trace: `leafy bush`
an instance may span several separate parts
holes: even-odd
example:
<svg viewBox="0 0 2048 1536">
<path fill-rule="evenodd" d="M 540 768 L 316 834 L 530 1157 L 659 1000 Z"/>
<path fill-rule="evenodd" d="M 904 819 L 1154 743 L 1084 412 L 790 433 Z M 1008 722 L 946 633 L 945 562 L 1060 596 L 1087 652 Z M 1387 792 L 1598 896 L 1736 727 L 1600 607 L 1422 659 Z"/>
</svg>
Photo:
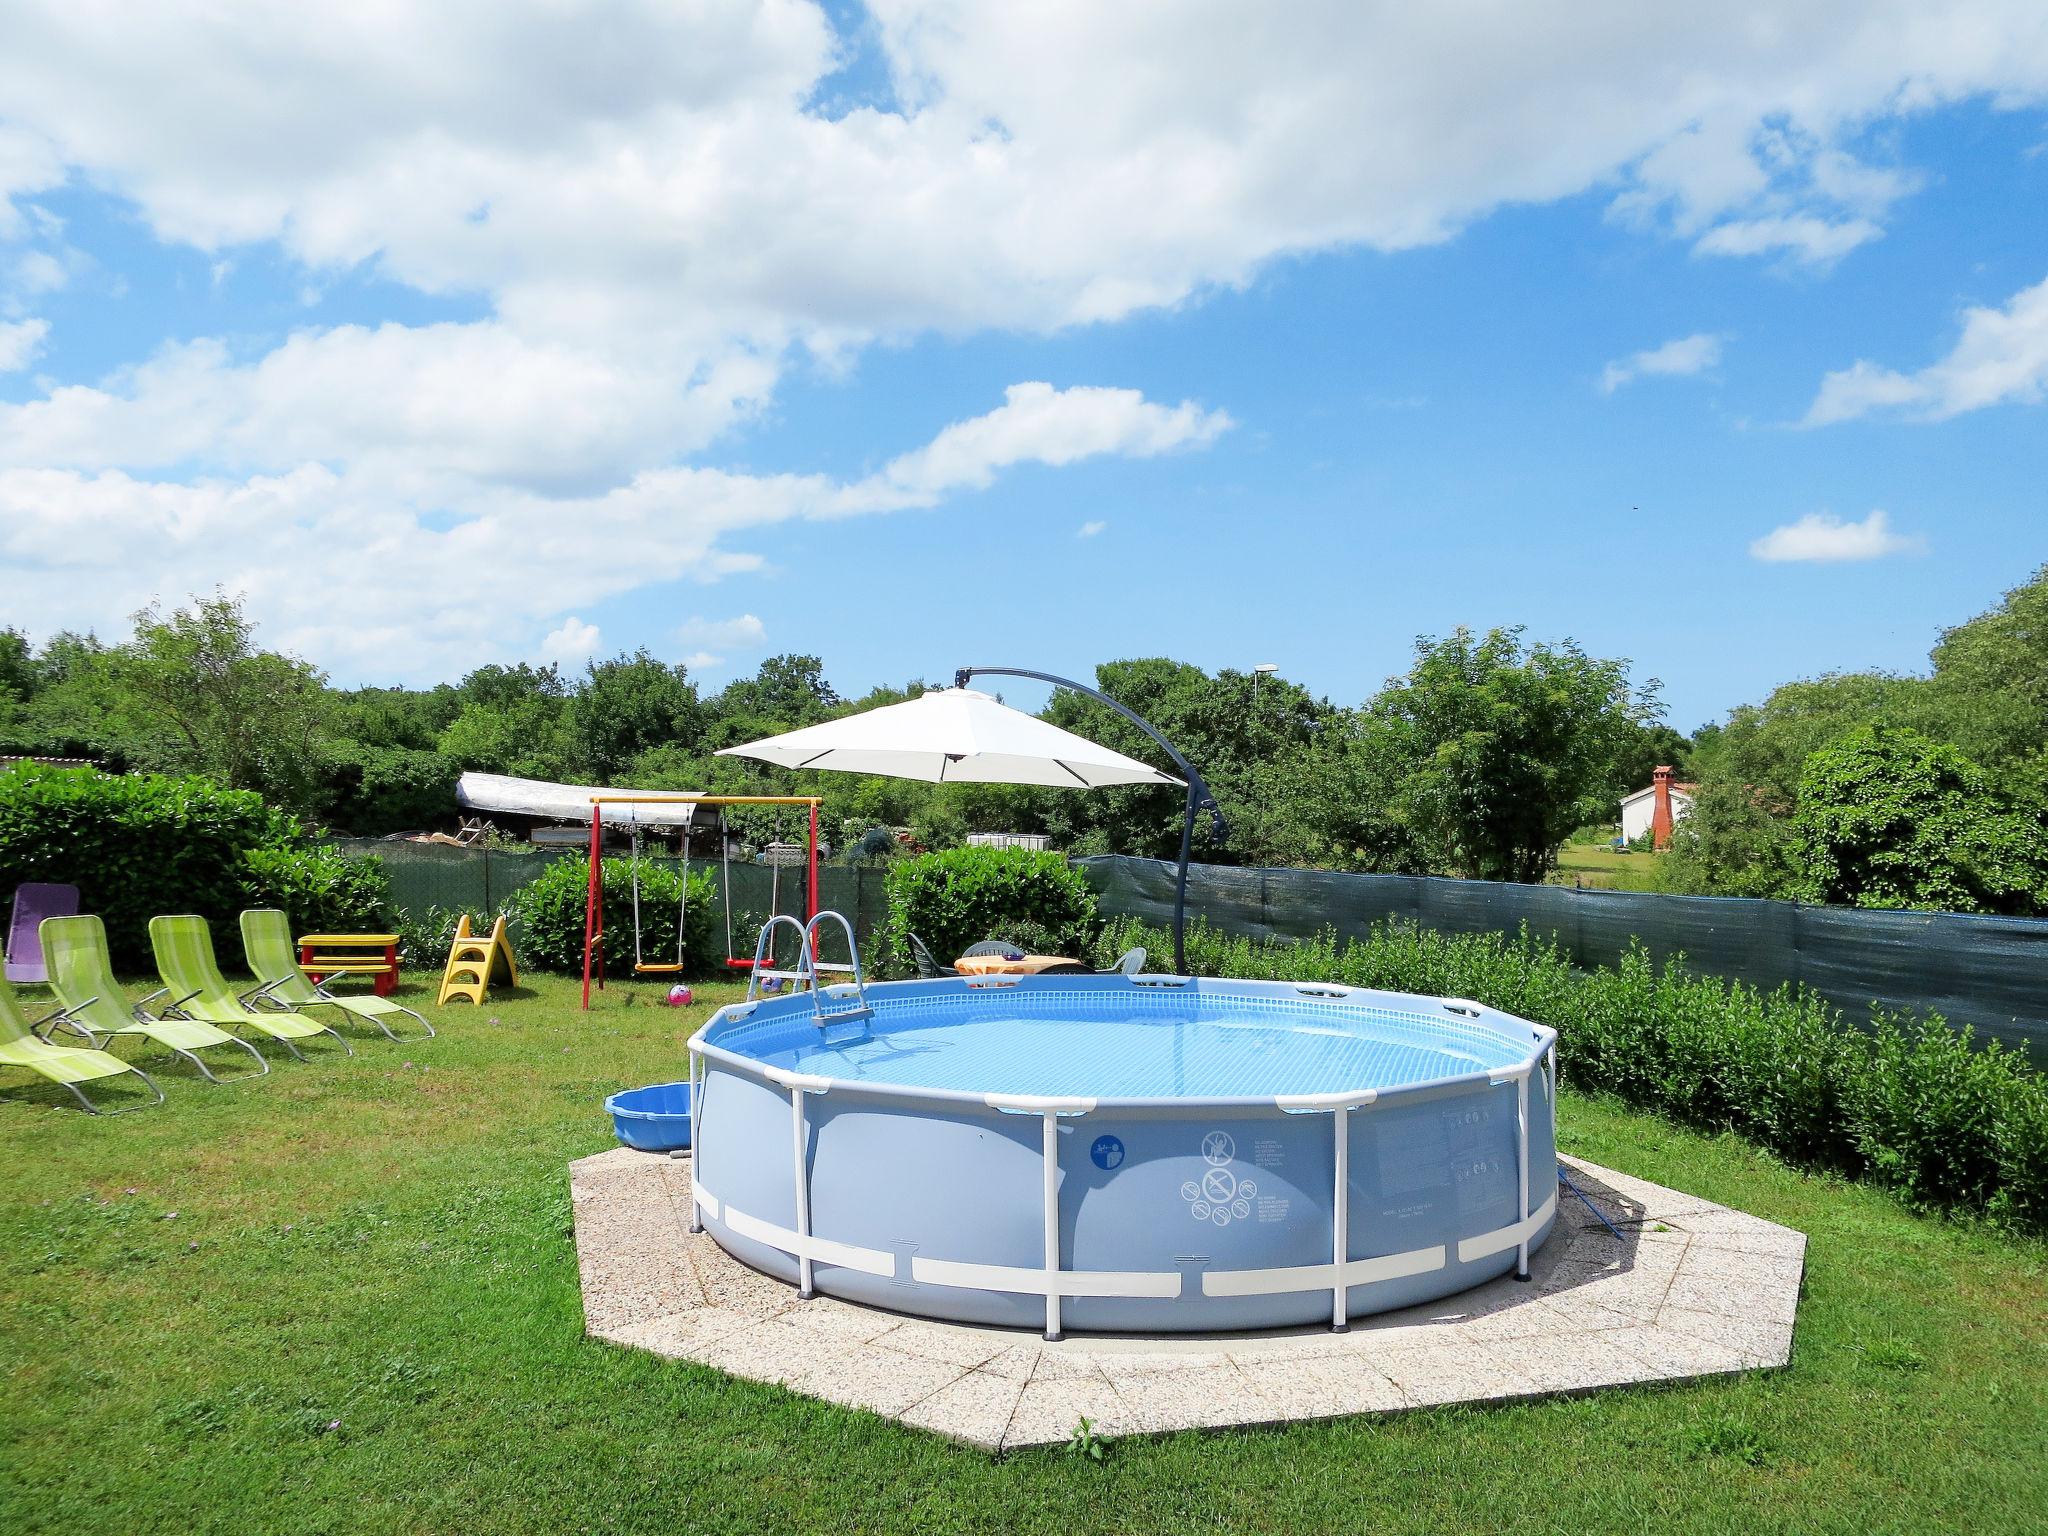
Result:
<svg viewBox="0 0 2048 1536">
<path fill-rule="evenodd" d="M 1638 948 L 1613 967 L 1580 972 L 1555 945 L 1522 935 L 1448 935 L 1392 923 L 1342 945 L 1331 931 L 1299 943 L 1228 936 L 1197 922 L 1186 936 L 1190 969 L 1201 975 L 1316 981 L 1477 1000 L 1557 1029 L 1563 1080 L 1706 1127 L 1736 1131 L 1791 1163 L 1873 1180 L 1918 1206 L 1983 1213 L 2012 1230 L 2048 1231 L 2048 1078 L 1996 1042 L 1981 1048 L 1935 1015 L 1912 1022 L 1880 1014 L 1867 1032 L 1851 1028 L 1831 1003 L 1786 987 L 1770 993 L 1690 973 L 1680 958 L 1659 966 Z M 1133 943 L 1164 952 L 1171 935 L 1118 919 L 1103 932 L 1095 953 L 1100 965 Z"/>
<path fill-rule="evenodd" d="M 518 927 L 518 953 L 523 963 L 542 970 L 577 972 L 582 967 L 588 866 L 581 860 L 559 859 L 513 895 L 506 909 Z M 643 956 L 650 962 L 673 962 L 675 927 L 684 879 L 681 860 L 642 859 L 639 870 Z M 633 974 L 632 865 L 628 859 L 603 860 L 602 947 L 608 974 L 617 978 Z M 716 878 L 709 870 L 693 869 L 688 876 L 689 892 L 685 929 L 685 968 L 692 974 L 708 972 L 722 956 Z"/>
<path fill-rule="evenodd" d="M 10 890 L 24 881 L 52 881 L 79 886 L 82 910 L 102 916 L 117 969 L 145 972 L 153 967 L 146 926 L 153 915 L 193 912 L 211 919 L 223 962 L 232 965 L 239 956 L 236 914 L 251 905 L 280 905 L 300 921 L 303 915 L 350 926 L 377 921 L 383 893 L 381 869 L 307 844 L 295 822 L 252 792 L 227 790 L 207 778 L 108 774 L 24 763 L 0 775 L 0 889 Z"/>
<path fill-rule="evenodd" d="M 289 916 L 294 933 L 381 931 L 389 919 L 389 884 L 380 860 L 351 856 L 329 846 L 302 845 L 251 849 L 245 856 L 247 904 L 282 908 Z"/>
<path fill-rule="evenodd" d="M 1099 923 L 1095 897 L 1084 876 L 1060 853 L 963 846 L 900 861 L 888 867 L 886 878 L 888 913 L 883 934 L 887 952 L 900 960 L 909 954 L 908 935 L 914 933 L 943 961 L 986 938 L 1010 936 L 1007 930 L 1022 922 L 1034 925 L 1034 936 L 1049 940 L 1055 953 L 1080 954 L 1093 942 Z"/>
<path fill-rule="evenodd" d="M 464 912 L 436 904 L 418 910 L 396 909 L 393 926 L 400 936 L 401 962 L 407 967 L 438 971 L 444 968 L 454 935 Z M 468 914 L 473 932 L 488 933 L 496 915 L 471 910 Z M 523 965 L 527 957 L 514 946 Z"/>
</svg>

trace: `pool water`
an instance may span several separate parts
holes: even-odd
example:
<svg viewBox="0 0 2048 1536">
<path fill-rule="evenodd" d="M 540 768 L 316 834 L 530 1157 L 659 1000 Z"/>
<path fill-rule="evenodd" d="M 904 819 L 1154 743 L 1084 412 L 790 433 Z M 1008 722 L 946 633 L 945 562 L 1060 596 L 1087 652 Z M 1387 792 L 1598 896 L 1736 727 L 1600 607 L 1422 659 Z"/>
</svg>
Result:
<svg viewBox="0 0 2048 1536">
<path fill-rule="evenodd" d="M 834 1044 L 803 1037 L 751 1054 L 765 1063 L 845 1081 L 1020 1095 L 1208 1099 L 1310 1094 L 1361 1088 L 1383 1089 L 1495 1070 L 1519 1060 L 1526 1048 L 1497 1034 L 1392 1011 L 1361 1011 L 1338 1027 L 1251 1004 L 1240 1008 L 1207 1007 L 1195 1018 L 977 1013 L 973 1017 L 887 1028 L 867 1038 Z"/>
</svg>

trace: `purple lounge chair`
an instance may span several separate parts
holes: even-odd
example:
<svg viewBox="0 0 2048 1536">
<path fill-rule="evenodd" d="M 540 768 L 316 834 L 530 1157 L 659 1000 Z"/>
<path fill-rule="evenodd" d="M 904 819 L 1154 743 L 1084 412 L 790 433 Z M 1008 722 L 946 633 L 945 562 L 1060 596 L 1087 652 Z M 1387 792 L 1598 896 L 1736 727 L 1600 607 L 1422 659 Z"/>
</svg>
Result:
<svg viewBox="0 0 2048 1536">
<path fill-rule="evenodd" d="M 15 890 L 5 953 L 4 975 L 9 983 L 47 984 L 48 978 L 39 932 L 41 921 L 49 917 L 66 917 L 76 915 L 79 909 L 79 889 L 71 884 L 24 883 Z"/>
</svg>

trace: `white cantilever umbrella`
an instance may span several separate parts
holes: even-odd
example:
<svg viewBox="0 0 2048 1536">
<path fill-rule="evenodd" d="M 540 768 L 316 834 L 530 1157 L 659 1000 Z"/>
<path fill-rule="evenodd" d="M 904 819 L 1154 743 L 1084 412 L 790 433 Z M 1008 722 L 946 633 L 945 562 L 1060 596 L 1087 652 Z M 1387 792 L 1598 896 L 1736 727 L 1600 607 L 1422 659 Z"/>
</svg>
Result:
<svg viewBox="0 0 2048 1536">
<path fill-rule="evenodd" d="M 987 694 L 964 687 L 929 691 L 914 699 L 723 750 L 719 754 L 751 757 L 792 769 L 830 769 L 940 782 L 1003 783 L 1075 788 L 1138 784 L 1180 785 L 1184 781 L 1002 703 Z"/>
</svg>

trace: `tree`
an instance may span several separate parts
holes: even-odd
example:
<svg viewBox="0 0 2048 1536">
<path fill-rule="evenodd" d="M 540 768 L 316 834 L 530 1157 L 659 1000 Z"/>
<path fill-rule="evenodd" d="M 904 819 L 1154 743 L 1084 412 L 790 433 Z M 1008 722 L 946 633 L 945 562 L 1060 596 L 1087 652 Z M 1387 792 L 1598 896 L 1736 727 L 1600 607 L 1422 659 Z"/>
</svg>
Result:
<svg viewBox="0 0 2048 1536">
<path fill-rule="evenodd" d="M 1956 749 L 1904 728 L 1864 728 L 1812 755 L 1802 776 L 1793 833 L 1800 864 L 1800 894 L 1811 900 L 1873 908 L 1918 908 L 2030 915 L 2048 911 L 2048 858 L 2042 818 L 2013 804 L 1982 769 Z"/>
<path fill-rule="evenodd" d="M 782 654 L 765 659 L 753 677 L 733 681 L 713 701 L 712 711 L 721 718 L 770 721 L 786 730 L 820 722 L 837 712 L 842 700 L 823 675 L 823 662 L 816 655 Z"/>
<path fill-rule="evenodd" d="M 1943 633 L 1932 654 L 1933 675 L 1927 690 L 1926 728 L 1937 737 L 1955 743 L 1989 771 L 1999 774 L 2014 791 L 2037 801 L 2048 800 L 2048 565 L 2044 565 L 2028 582 L 2006 593 L 1997 607 Z"/>
<path fill-rule="evenodd" d="M 466 674 L 456 689 L 461 707 L 476 706 L 498 710 L 507 709 L 530 699 L 562 700 L 569 692 L 555 664 L 539 667 L 520 663 L 509 667 L 489 663 Z"/>
<path fill-rule="evenodd" d="M 1801 775 L 1812 754 L 1874 724 L 1906 724 L 1924 708 L 1925 680 L 1885 673 L 1846 673 L 1782 684 L 1760 705 L 1738 706 L 1723 725 L 1697 735 L 1692 763 L 1697 784 L 1692 810 L 1675 831 L 1671 854 L 1661 871 L 1666 887 L 1677 892 L 1770 898 L 1791 897 L 1801 882 L 1791 820 L 1798 806 Z"/>
<path fill-rule="evenodd" d="M 1359 714 L 1346 711 L 1331 721 L 1305 749 L 1267 759 L 1252 774 L 1249 801 L 1257 812 L 1233 824 L 1234 840 L 1247 863 L 1382 873 L 1427 874 L 1433 869 L 1430 852 L 1409 821 L 1400 787 L 1411 766 L 1406 753 L 1390 732 L 1363 729 Z"/>
<path fill-rule="evenodd" d="M 367 748 L 388 748 L 433 752 L 441 736 L 464 707 L 462 691 L 451 685 L 439 684 L 425 690 L 367 687 L 335 693 L 334 731 L 338 737 Z"/>
<path fill-rule="evenodd" d="M 571 697 L 568 718 L 569 732 L 579 764 L 597 783 L 610 784 L 632 759 L 658 745 L 673 743 L 687 747 L 695 744 L 702 726 L 697 690 L 682 665 L 665 665 L 644 649 L 603 662 L 592 661 L 580 689 Z"/>
<path fill-rule="evenodd" d="M 1520 629 L 1494 629 L 1481 639 L 1462 627 L 1444 639 L 1418 639 L 1414 665 L 1405 677 L 1396 678 L 1367 706 L 1361 725 L 1374 750 L 1406 761 L 1395 789 L 1397 819 L 1412 829 L 1437 866 L 1485 879 L 1538 881 L 1554 866 L 1556 849 L 1576 827 L 1604 815 L 1619 756 L 1659 712 L 1655 681 L 1632 687 L 1626 661 L 1590 658 L 1574 643 L 1523 645 Z"/>
<path fill-rule="evenodd" d="M 256 790 L 283 807 L 306 810 L 318 802 L 327 706 L 323 674 L 297 658 L 258 649 L 239 599 L 217 594 L 165 615 L 154 606 L 136 613 L 134 639 L 108 656 L 117 694 L 115 706 L 142 728 L 140 748 L 152 767 L 207 774 L 230 788 Z"/>
<path fill-rule="evenodd" d="M 1671 766 L 1679 781 L 1691 781 L 1694 741 L 1662 722 L 1646 723 L 1626 737 L 1618 754 L 1613 775 L 1607 787 L 1614 804 L 1606 815 L 1596 818 L 1604 823 L 1614 819 L 1620 798 L 1650 785 L 1656 766 Z"/>
<path fill-rule="evenodd" d="M 1337 714 L 1329 704 L 1281 677 L 1225 669 L 1212 676 L 1196 666 L 1160 657 L 1112 661 L 1096 668 L 1096 687 L 1153 724 L 1198 768 L 1217 797 L 1233 830 L 1230 848 L 1210 843 L 1207 819 L 1198 823 L 1196 850 L 1199 858 L 1225 862 L 1265 856 L 1274 846 L 1269 795 L 1275 784 L 1266 765 L 1302 753 Z M 1185 800 L 1184 790 L 1162 785 L 1086 792 L 1044 791 L 1037 799 L 1046 829 L 1069 851 L 1122 853 L 1161 858 L 1177 857 Z M 1152 739 L 1114 711 L 1083 695 L 1057 690 L 1043 713 L 1054 724 L 1169 772 L 1173 767 Z"/>
</svg>

